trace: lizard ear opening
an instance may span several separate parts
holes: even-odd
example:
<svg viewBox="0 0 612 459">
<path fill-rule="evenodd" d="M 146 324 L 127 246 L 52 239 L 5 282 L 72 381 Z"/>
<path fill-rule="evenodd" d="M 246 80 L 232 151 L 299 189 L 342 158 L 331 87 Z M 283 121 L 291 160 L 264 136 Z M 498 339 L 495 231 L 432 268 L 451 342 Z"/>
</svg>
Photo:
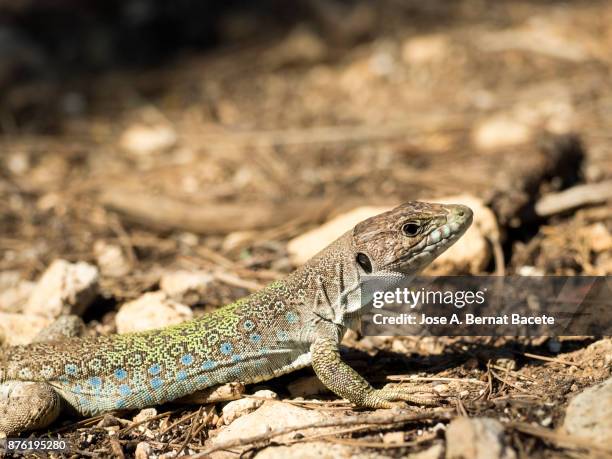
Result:
<svg viewBox="0 0 612 459">
<path fill-rule="evenodd" d="M 372 266 L 371 262 L 369 258 L 366 254 L 359 252 L 356 257 L 357 262 L 366 273 L 367 274 L 373 273 L 372 272 Z"/>
</svg>

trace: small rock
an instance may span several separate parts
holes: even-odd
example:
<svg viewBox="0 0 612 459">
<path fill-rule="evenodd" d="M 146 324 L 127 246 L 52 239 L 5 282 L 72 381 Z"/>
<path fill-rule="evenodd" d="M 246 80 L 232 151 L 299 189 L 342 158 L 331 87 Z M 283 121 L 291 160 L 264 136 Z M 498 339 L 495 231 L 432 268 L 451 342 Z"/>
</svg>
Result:
<svg viewBox="0 0 612 459">
<path fill-rule="evenodd" d="M 591 59 L 597 59 L 598 53 L 595 47 L 584 38 L 573 32 L 573 28 L 557 18 L 551 19 L 550 15 L 542 16 L 533 15 L 524 23 L 519 26 L 498 31 L 481 33 L 474 35 L 479 47 L 485 51 L 496 52 L 511 50 L 517 50 L 544 55 L 557 59 L 563 59 L 575 63 L 581 63 Z"/>
<path fill-rule="evenodd" d="M 504 429 L 501 423 L 495 419 L 487 418 L 477 418 L 459 417 L 452 420 L 446 431 L 446 459 L 512 459 L 516 457 L 514 450 L 504 442 Z"/>
<path fill-rule="evenodd" d="M 449 395 L 450 393 L 450 386 L 447 384 L 441 383 L 433 386 L 432 388 L 437 394 L 442 395 Z"/>
<path fill-rule="evenodd" d="M 284 459 L 288 458 L 311 459 L 377 459 L 381 457 L 377 452 L 368 451 L 362 448 L 320 441 L 316 442 L 297 443 L 287 446 L 278 446 L 266 448 L 260 451 L 256 456 L 257 459 Z M 214 455 L 212 459 L 217 459 Z M 229 459 L 231 457 L 225 456 Z"/>
<path fill-rule="evenodd" d="M 203 302 L 208 291 L 214 279 L 213 275 L 208 272 L 202 271 L 185 271 L 181 270 L 164 274 L 160 281 L 160 288 L 172 299 L 183 304 L 191 306 Z"/>
<path fill-rule="evenodd" d="M 28 344 L 32 342 L 38 334 L 46 327 L 51 324 L 52 319 L 35 315 L 11 313 L 4 313 L 0 312 L 0 344 L 11 346 Z"/>
<path fill-rule="evenodd" d="M 402 46 L 402 59 L 407 64 L 416 65 L 420 65 L 434 62 L 438 62 L 446 58 L 450 53 L 448 38 L 442 34 L 433 34 L 421 36 L 413 37 L 404 42 Z"/>
<path fill-rule="evenodd" d="M 298 26 L 292 30 L 286 38 L 277 46 L 271 49 L 265 56 L 272 64 L 279 66 L 295 64 L 314 63 L 323 59 L 327 53 L 327 47 L 324 41 L 309 28 L 305 26 Z"/>
<path fill-rule="evenodd" d="M 151 455 L 153 450 L 150 444 L 146 442 L 140 442 L 136 445 L 135 454 L 135 459 L 148 459 Z"/>
<path fill-rule="evenodd" d="M 310 410 L 277 401 L 266 401 L 263 405 L 253 412 L 243 416 L 237 419 L 231 424 L 222 430 L 214 439 L 211 446 L 219 443 L 256 435 L 279 429 L 310 424 L 318 422 L 326 419 L 330 419 L 330 415 L 320 411 Z M 276 437 L 277 441 L 281 442 L 294 436 L 295 432 L 289 434 Z M 319 432 L 323 429 L 316 429 Z"/>
<path fill-rule="evenodd" d="M 605 224 L 601 222 L 598 222 L 593 224 L 583 227 L 578 230 L 578 236 L 584 239 L 588 246 L 594 253 L 608 252 L 612 251 L 612 234 L 608 230 Z"/>
<path fill-rule="evenodd" d="M 0 273 L 0 291 L 2 291 L 18 285 L 21 280 L 22 280 L 19 271 L 4 271 Z"/>
<path fill-rule="evenodd" d="M 223 252 L 229 252 L 240 248 L 257 238 L 257 232 L 253 231 L 236 231 L 228 234 L 224 239 L 221 247 Z"/>
<path fill-rule="evenodd" d="M 21 312 L 24 306 L 27 302 L 36 284 L 29 281 L 21 280 L 15 284 L 6 288 L 0 288 L 0 311 L 16 313 Z"/>
<path fill-rule="evenodd" d="M 406 456 L 406 459 L 441 459 L 444 454 L 444 449 L 442 444 L 438 443 L 425 450 L 421 451 L 417 453 L 413 453 Z"/>
<path fill-rule="evenodd" d="M 556 354 L 560 352 L 562 347 L 562 343 L 557 339 L 553 337 L 547 342 L 547 346 L 550 352 L 554 353 Z"/>
<path fill-rule="evenodd" d="M 330 392 L 316 376 L 305 376 L 298 379 L 288 384 L 287 389 L 292 397 L 305 397 Z"/>
<path fill-rule="evenodd" d="M 106 428 L 112 427 L 121 425 L 119 419 L 112 415 L 107 413 L 103 416 L 102 420 L 98 422 L 97 427 Z"/>
<path fill-rule="evenodd" d="M 222 415 L 223 423 L 227 425 L 232 423 L 235 420 L 245 415 L 254 411 L 262 405 L 266 400 L 251 398 L 250 397 L 230 402 L 222 408 Z M 268 390 L 261 390 L 254 393 L 253 396 L 272 400 L 278 398 L 277 394 Z"/>
<path fill-rule="evenodd" d="M 115 318 L 118 333 L 124 333 L 148 330 L 167 326 L 180 323 L 189 320 L 193 317 L 193 312 L 189 307 L 168 298 L 167 293 L 160 291 L 145 294 L 137 299 L 122 305 Z"/>
<path fill-rule="evenodd" d="M 13 174 L 19 176 L 24 174 L 30 169 L 31 163 L 30 158 L 27 153 L 23 152 L 15 152 L 8 155 L 6 159 L 6 166 L 9 171 Z"/>
<path fill-rule="evenodd" d="M 404 438 L 405 436 L 404 432 L 399 431 L 401 432 L 389 432 L 384 434 L 382 439 L 383 443 L 388 444 L 399 444 L 404 442 Z"/>
<path fill-rule="evenodd" d="M 70 314 L 81 315 L 97 294 L 99 273 L 96 267 L 84 262 L 70 263 L 64 260 L 58 259 L 53 262 L 43 274 L 37 283 L 28 301 L 23 308 L 24 313 L 53 318 Z"/>
<path fill-rule="evenodd" d="M 477 148 L 484 150 L 493 150 L 501 148 L 514 146 L 528 142 L 532 137 L 533 134 L 532 129 L 528 124 L 506 114 L 498 114 L 490 117 L 477 124 L 472 134 L 473 141 Z"/>
<path fill-rule="evenodd" d="M 156 409 L 151 407 L 152 408 L 147 408 L 140 410 L 140 412 L 133 418 L 133 422 L 137 423 L 141 423 L 149 420 L 157 415 L 157 411 Z"/>
<path fill-rule="evenodd" d="M 403 341 L 401 338 L 397 338 L 392 341 L 391 350 L 392 352 L 400 354 L 409 355 L 412 351 Z"/>
<path fill-rule="evenodd" d="M 119 140 L 119 144 L 122 149 L 136 156 L 146 156 L 158 152 L 169 149 L 177 143 L 177 136 L 175 131 L 171 126 L 163 124 L 148 125 L 139 123 L 128 127 L 122 134 Z"/>
<path fill-rule="evenodd" d="M 604 448 L 609 448 L 612 435 L 612 377 L 603 382 L 585 390 L 573 398 L 570 402 L 567 408 L 563 427 L 566 432 L 589 441 L 594 445 Z"/>
<path fill-rule="evenodd" d="M 526 265 L 527 266 L 522 266 L 517 270 L 517 274 L 521 276 L 541 276 L 545 275 L 545 271 L 540 268 L 538 268 L 534 266 L 530 266 Z"/>
<path fill-rule="evenodd" d="M 95 254 L 97 264 L 104 275 L 111 277 L 122 277 L 129 273 L 131 269 L 130 264 L 126 258 L 120 245 L 110 244 L 103 240 L 99 240 L 94 243 L 94 256 Z"/>
</svg>

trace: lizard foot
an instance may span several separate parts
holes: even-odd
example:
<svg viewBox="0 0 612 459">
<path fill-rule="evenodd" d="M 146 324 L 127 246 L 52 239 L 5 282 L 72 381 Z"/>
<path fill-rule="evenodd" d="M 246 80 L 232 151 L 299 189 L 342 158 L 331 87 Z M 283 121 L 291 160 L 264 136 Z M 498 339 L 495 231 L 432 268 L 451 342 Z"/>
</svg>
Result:
<svg viewBox="0 0 612 459">
<path fill-rule="evenodd" d="M 426 387 L 411 385 L 395 385 L 391 386 L 386 386 L 381 389 L 371 391 L 365 398 L 363 406 L 374 408 L 392 408 L 398 406 L 404 407 L 406 402 L 417 405 L 434 406 L 440 405 L 443 399 L 437 393 Z"/>
</svg>

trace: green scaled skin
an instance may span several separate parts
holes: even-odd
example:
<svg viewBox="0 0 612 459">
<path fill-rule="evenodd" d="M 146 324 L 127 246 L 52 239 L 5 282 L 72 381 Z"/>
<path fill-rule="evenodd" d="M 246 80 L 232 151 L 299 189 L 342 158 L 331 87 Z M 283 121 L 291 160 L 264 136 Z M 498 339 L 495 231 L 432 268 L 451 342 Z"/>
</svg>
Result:
<svg viewBox="0 0 612 459">
<path fill-rule="evenodd" d="M 52 422 L 64 408 L 86 415 L 93 415 L 116 409 L 137 409 L 174 400 L 215 385 L 235 381 L 250 383 L 266 380 L 311 365 L 320 379 L 329 389 L 359 406 L 374 408 L 392 407 L 395 401 L 430 402 L 413 395 L 410 389 L 375 389 L 356 372 L 340 359 L 338 347 L 346 329 L 358 327 L 361 302 L 359 286 L 362 275 L 390 272 L 417 273 L 457 240 L 472 223 L 472 211 L 465 206 L 408 202 L 390 211 L 361 222 L 285 279 L 271 284 L 264 289 L 201 318 L 166 328 L 137 333 L 89 338 L 73 337 L 44 342 L 9 348 L 0 358 L 0 431 L 8 435 L 44 427 Z"/>
</svg>

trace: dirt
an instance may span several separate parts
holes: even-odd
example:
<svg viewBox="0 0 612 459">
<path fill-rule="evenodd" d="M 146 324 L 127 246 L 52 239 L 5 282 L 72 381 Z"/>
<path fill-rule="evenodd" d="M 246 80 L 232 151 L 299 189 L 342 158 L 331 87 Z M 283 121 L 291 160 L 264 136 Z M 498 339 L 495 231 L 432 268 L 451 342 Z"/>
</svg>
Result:
<svg viewBox="0 0 612 459">
<path fill-rule="evenodd" d="M 195 309 L 197 315 L 243 296 L 253 288 L 294 270 L 286 251 L 286 242 L 330 217 L 358 205 L 388 204 L 467 193 L 481 198 L 495 210 L 501 226 L 505 273 L 527 269 L 541 274 L 610 276 L 612 267 L 612 212 L 609 200 L 578 207 L 544 218 L 533 214 L 534 203 L 544 195 L 579 184 L 612 180 L 612 32 L 612 5 L 607 2 L 405 2 L 389 1 L 347 7 L 355 24 L 343 31 L 314 19 L 247 38 L 230 38 L 206 52 L 178 54 L 154 68 L 114 69 L 96 74 L 75 74 L 62 80 L 15 83 L 6 88 L 0 123 L 0 272 L 16 271 L 22 279 L 35 280 L 55 258 L 97 263 L 94 246 L 101 241 L 118 247 L 129 262 L 129 272 L 121 276 L 101 275 L 101 293 L 84 315 L 92 332 L 113 333 L 115 312 L 122 303 L 157 288 L 163 271 L 224 268 L 248 283 L 220 282 Z M 457 413 L 494 417 L 508 424 L 523 422 L 555 430 L 561 425 L 568 400 L 581 390 L 611 376 L 603 337 L 533 340 L 477 338 L 386 339 L 374 342 L 351 335 L 346 341 L 349 361 L 377 385 L 386 382 L 382 376 L 405 374 L 434 378 L 469 378 L 482 382 L 467 386 L 454 382 Z M 199 408 L 160 407 L 168 416 L 148 424 L 146 429 L 126 429 L 122 420 L 118 436 L 108 435 L 114 429 L 65 417 L 53 425 L 83 452 L 103 457 L 121 449 L 129 457 L 141 441 L 149 441 L 156 452 L 177 450 L 189 433 L 188 422 L 165 428 Z M 521 206 L 495 206 L 500 196 L 510 197 L 527 171 L 514 167 L 537 157 L 551 138 L 556 147 L 571 138 L 580 154 L 521 189 Z M 520 457 L 586 457 L 584 452 L 510 426 L 505 433 Z M 190 437 L 187 447 L 196 452 L 217 429 L 212 413 L 197 436 Z M 206 220 L 186 221 L 200 209 L 211 209 L 228 222 L 221 230 L 206 224 Z M 440 440 L 436 438 L 412 447 L 374 450 L 382 455 L 401 457 Z M 125 202 L 137 195 L 140 212 L 109 205 L 109 191 Z M 285 399 L 287 383 L 310 372 L 303 371 L 268 384 Z M 433 427 L 425 422 L 402 426 L 408 440 Z M 269 208 L 284 212 L 282 220 L 253 217 Z M 374 441 L 377 431 L 354 434 L 353 438 Z M 170 201 L 168 214 L 158 208 L 162 198 Z M 135 413 L 119 413 L 115 416 L 129 420 Z M 494 261 L 481 273 L 494 273 Z"/>
</svg>

